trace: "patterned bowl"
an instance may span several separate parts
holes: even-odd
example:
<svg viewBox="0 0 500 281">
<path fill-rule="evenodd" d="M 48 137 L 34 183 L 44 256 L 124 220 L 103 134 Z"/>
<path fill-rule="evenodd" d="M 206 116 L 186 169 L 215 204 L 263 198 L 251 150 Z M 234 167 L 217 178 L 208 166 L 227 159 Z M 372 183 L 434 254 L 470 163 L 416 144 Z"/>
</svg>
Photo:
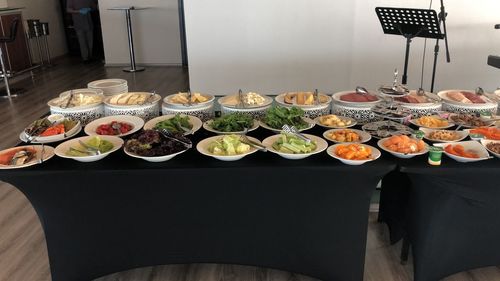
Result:
<svg viewBox="0 0 500 281">
<path fill-rule="evenodd" d="M 264 95 L 258 95 L 264 99 L 263 104 L 257 105 L 247 105 L 244 107 L 238 107 L 237 104 L 239 100 L 237 95 L 228 95 L 218 98 L 217 102 L 220 106 L 221 111 L 222 115 L 236 112 L 245 113 L 251 115 L 255 119 L 261 119 L 265 115 L 267 110 L 272 106 L 273 100 L 272 98 Z"/>
<path fill-rule="evenodd" d="M 343 101 L 339 98 L 343 95 L 354 92 L 353 90 L 349 91 L 343 91 L 335 93 L 332 96 L 333 101 L 332 104 L 332 113 L 338 115 L 352 118 L 361 124 L 375 121 L 381 119 L 375 115 L 375 113 L 371 109 L 381 102 L 383 100 L 379 100 L 370 102 L 353 102 Z"/>
<path fill-rule="evenodd" d="M 483 113 L 483 114 L 487 113 L 496 114 L 498 109 L 498 103 L 488 99 L 482 98 L 487 102 L 483 103 L 467 104 L 452 100 L 448 98 L 447 93 L 457 91 L 469 91 L 467 90 L 446 90 L 438 93 L 438 96 L 443 99 L 443 110 L 454 113 L 470 114 L 475 113 L 479 114 Z M 468 92 L 474 92 L 473 90 Z"/>
<path fill-rule="evenodd" d="M 286 92 L 275 97 L 275 101 L 281 106 L 289 108 L 293 107 L 297 107 L 301 108 L 304 112 L 304 117 L 307 117 L 313 119 L 320 116 L 330 114 L 332 99 L 327 95 L 320 93 L 319 95 L 327 101 L 321 103 L 317 105 L 316 104 L 312 105 L 304 105 L 285 103 L 285 98 Z"/>
<path fill-rule="evenodd" d="M 75 105 L 73 104 L 68 107 L 66 107 L 67 104 L 69 91 L 61 93 L 59 97 L 52 99 L 47 103 L 50 109 L 51 114 L 60 114 L 66 117 L 80 122 L 82 126 L 84 126 L 89 123 L 104 116 L 104 107 L 102 103 L 102 94 L 101 94 L 90 89 L 77 89 L 73 90 L 73 94 L 83 94 L 96 100 L 87 104 L 81 105 Z M 71 100 L 79 100 L 77 98 Z"/>
<path fill-rule="evenodd" d="M 132 105 L 120 105 L 114 104 L 110 102 L 113 96 L 107 97 L 104 101 L 104 110 L 105 116 L 122 115 L 130 115 L 139 117 L 146 121 L 159 116 L 160 109 L 159 104 L 161 99 L 161 95 L 155 94 L 153 99 L 142 104 Z M 151 94 L 149 93 L 140 93 L 143 94 Z"/>
<path fill-rule="evenodd" d="M 164 103 L 162 105 L 162 114 L 165 115 L 174 114 L 174 115 L 178 113 L 189 115 L 197 117 L 204 122 L 214 118 L 214 103 L 212 102 L 207 104 L 206 104 L 202 107 L 194 107 L 196 108 L 188 107 L 181 107 L 183 108 L 176 107 L 172 107 L 168 104 Z"/>
</svg>

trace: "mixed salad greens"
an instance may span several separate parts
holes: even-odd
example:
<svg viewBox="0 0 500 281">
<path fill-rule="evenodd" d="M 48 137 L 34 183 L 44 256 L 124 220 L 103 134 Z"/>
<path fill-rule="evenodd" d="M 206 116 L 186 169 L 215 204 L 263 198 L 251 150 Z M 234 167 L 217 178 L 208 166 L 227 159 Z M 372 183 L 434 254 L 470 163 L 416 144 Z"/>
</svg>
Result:
<svg viewBox="0 0 500 281">
<path fill-rule="evenodd" d="M 295 107 L 288 108 L 279 106 L 277 106 L 269 109 L 264 117 L 263 121 L 269 126 L 276 129 L 281 129 L 283 125 L 293 126 L 298 130 L 306 128 L 310 125 L 303 120 L 304 112 L 301 108 Z"/>
<path fill-rule="evenodd" d="M 209 125 L 211 127 L 215 130 L 223 132 L 239 132 L 244 130 L 245 128 L 250 129 L 253 125 L 254 122 L 252 116 L 247 114 L 237 112 L 233 113 L 227 114 L 213 120 Z"/>
<path fill-rule="evenodd" d="M 177 114 L 175 116 L 169 119 L 162 121 L 161 121 L 156 124 L 155 123 L 154 129 L 167 129 L 169 132 L 174 133 L 184 133 L 183 127 L 187 129 L 192 129 L 193 125 L 190 122 L 189 116 L 185 115 Z"/>
<path fill-rule="evenodd" d="M 209 144 L 208 151 L 215 155 L 220 155 L 225 156 L 242 154 L 247 153 L 251 149 L 250 145 L 240 142 L 240 135 L 226 135 Z"/>
<path fill-rule="evenodd" d="M 140 156 L 149 157 L 163 156 L 172 154 L 188 149 L 183 143 L 174 140 L 174 138 L 181 141 L 185 143 L 191 144 L 190 140 L 180 134 L 172 134 L 170 138 L 165 137 L 165 136 L 157 131 L 153 130 L 145 130 L 135 134 L 125 143 L 125 150 L 136 154 Z"/>
<path fill-rule="evenodd" d="M 279 138 L 279 139 L 274 142 L 272 146 L 275 150 L 283 153 L 298 154 L 310 153 L 316 150 L 316 144 L 313 140 L 309 143 L 293 135 L 282 133 Z"/>
</svg>

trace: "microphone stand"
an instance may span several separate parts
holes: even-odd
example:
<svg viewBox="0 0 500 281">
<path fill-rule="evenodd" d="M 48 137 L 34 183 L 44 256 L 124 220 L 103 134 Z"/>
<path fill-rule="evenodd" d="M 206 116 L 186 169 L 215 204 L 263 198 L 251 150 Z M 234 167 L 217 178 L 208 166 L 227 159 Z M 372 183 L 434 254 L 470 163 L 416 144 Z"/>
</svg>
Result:
<svg viewBox="0 0 500 281">
<path fill-rule="evenodd" d="M 441 5 L 440 12 L 438 18 L 439 22 L 444 24 L 443 25 L 444 37 L 445 42 L 446 54 L 446 60 L 449 64 L 450 62 L 450 55 L 449 51 L 447 35 L 446 20 L 447 13 L 445 11 L 443 0 L 441 0 Z M 433 64 L 432 81 L 430 90 L 432 94 L 434 92 L 434 88 L 436 71 L 437 63 L 437 59 L 439 51 L 439 40 L 441 39 L 436 39 L 436 42 L 434 50 L 434 60 Z"/>
</svg>

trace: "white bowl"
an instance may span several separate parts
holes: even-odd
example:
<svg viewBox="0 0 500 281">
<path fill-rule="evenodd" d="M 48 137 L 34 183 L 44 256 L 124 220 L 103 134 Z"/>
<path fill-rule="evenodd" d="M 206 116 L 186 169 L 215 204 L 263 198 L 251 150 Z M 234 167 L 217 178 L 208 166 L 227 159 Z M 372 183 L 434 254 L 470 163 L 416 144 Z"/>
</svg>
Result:
<svg viewBox="0 0 500 281">
<path fill-rule="evenodd" d="M 129 115 L 141 117 L 144 120 L 149 120 L 158 116 L 160 111 L 159 104 L 162 96 L 155 94 L 153 98 L 147 102 L 143 104 L 127 105 L 120 105 L 111 103 L 110 101 L 114 96 L 108 96 L 104 101 L 104 112 L 106 116 L 123 115 Z M 148 94 L 148 95 L 151 93 L 143 92 L 135 92 L 133 93 Z"/>
<path fill-rule="evenodd" d="M 443 153 L 447 155 L 449 157 L 459 162 L 467 163 L 470 162 L 475 162 L 489 159 L 489 155 L 487 149 L 480 143 L 476 141 L 461 141 L 463 142 L 443 143 L 437 143 L 432 145 L 435 146 L 443 148 Z M 463 146 L 465 150 L 472 150 L 476 152 L 478 154 L 479 158 L 471 158 L 463 157 L 448 153 L 448 152 L 444 151 L 444 148 L 449 145 L 456 145 L 459 144 Z"/>
<path fill-rule="evenodd" d="M 219 160 L 226 161 L 235 161 L 239 160 L 248 155 L 256 152 L 257 150 L 256 148 L 252 147 L 250 147 L 250 149 L 247 153 L 234 155 L 224 156 L 226 155 L 215 155 L 211 153 L 208 149 L 208 146 L 214 141 L 223 137 L 224 136 L 213 136 L 215 137 L 210 137 L 203 140 L 198 143 L 196 147 L 199 152 L 204 155 L 212 157 Z M 249 136 L 246 137 L 252 141 L 257 143 L 261 142 L 257 139 Z"/>
<path fill-rule="evenodd" d="M 211 132 L 222 135 L 235 134 L 243 134 L 244 132 L 245 131 L 228 132 L 224 132 L 213 129 L 210 125 L 213 121 L 213 119 L 212 119 L 203 123 L 203 128 L 208 131 Z M 259 126 L 259 121 L 255 120 L 253 120 L 253 124 L 251 128 L 249 128 L 247 132 L 250 132 L 256 130 Z"/>
<path fill-rule="evenodd" d="M 361 160 L 351 160 L 345 159 L 339 156 L 335 153 L 336 149 L 340 144 L 336 144 L 331 146 L 327 149 L 328 156 L 329 155 L 334 158 L 339 160 L 343 163 L 349 165 L 361 165 L 365 163 L 373 161 L 377 159 L 381 156 L 381 151 L 376 148 L 372 146 L 368 145 L 363 145 L 368 147 L 372 149 L 371 159 Z"/>
<path fill-rule="evenodd" d="M 71 91 L 67 91 L 62 93 L 57 97 L 50 100 L 46 103 L 50 108 L 54 108 L 58 109 L 62 111 L 68 111 L 81 110 L 95 107 L 103 103 L 104 98 L 100 92 L 94 91 L 91 89 L 76 89 L 72 90 L 74 96 L 72 100 L 73 101 L 79 97 L 93 98 L 93 103 L 88 104 L 69 107 L 65 107 L 69 98 Z"/>
<path fill-rule="evenodd" d="M 78 156 L 69 156 L 65 153 L 73 146 L 80 146 L 79 141 L 85 142 L 96 136 L 85 136 L 77 138 L 68 140 L 60 144 L 56 147 L 54 151 L 57 156 L 64 158 L 72 159 L 77 161 L 84 162 L 92 162 L 100 160 L 104 158 L 113 152 L 121 148 L 124 142 L 121 138 L 114 136 L 99 136 L 101 139 L 109 141 L 113 144 L 113 148 L 109 151 L 98 155 L 76 157 Z"/>
<path fill-rule="evenodd" d="M 308 134 L 304 134 L 304 136 L 310 139 L 316 143 L 316 150 L 310 153 L 303 153 L 299 154 L 285 153 L 275 150 L 272 146 L 279 138 L 281 134 L 277 134 L 269 137 L 263 140 L 262 144 L 267 148 L 269 152 L 275 153 L 286 159 L 295 160 L 303 159 L 315 154 L 321 153 L 323 151 L 328 147 L 328 143 L 323 139 L 319 137 L 312 135 Z"/>
<path fill-rule="evenodd" d="M 95 130 L 101 125 L 108 124 L 114 121 L 125 123 L 132 125 L 132 129 L 126 133 L 117 135 L 115 136 L 121 137 L 129 135 L 134 133 L 141 129 L 144 124 L 144 120 L 139 117 L 128 115 L 118 115 L 114 116 L 109 116 L 98 119 L 93 121 L 85 126 L 84 132 L 89 136 L 98 135 Z"/>
<path fill-rule="evenodd" d="M 478 104 L 478 103 L 469 104 L 455 101 L 447 97 L 448 92 L 460 91 L 475 92 L 470 90 L 446 90 L 438 93 L 438 95 L 443 101 L 443 110 L 455 113 L 483 113 L 488 112 L 496 115 L 498 108 L 498 103 L 489 99 L 485 96 L 480 97 L 487 103 Z"/>
<path fill-rule="evenodd" d="M 428 146 L 426 143 L 426 147 L 421 151 L 414 153 L 402 153 L 390 150 L 383 145 L 383 141 L 384 142 L 390 138 L 391 137 L 387 137 L 387 138 L 380 139 L 377 143 L 378 147 L 387 152 L 388 152 L 394 156 L 399 157 L 397 158 L 407 159 L 412 158 L 416 156 L 426 154 L 428 151 Z"/>
<path fill-rule="evenodd" d="M 4 165 L 0 164 L 0 170 L 5 169 L 16 169 L 28 167 L 35 165 L 40 163 L 41 158 L 42 162 L 48 160 L 54 156 L 54 148 L 50 146 L 34 145 L 29 145 L 27 146 L 23 146 L 15 147 L 7 149 L 0 151 L 0 155 L 7 153 L 10 151 L 25 148 L 30 148 L 35 150 L 36 152 L 36 157 L 30 161 L 21 165 Z M 43 150 L 43 156 L 42 153 L 42 148 Z"/>
<path fill-rule="evenodd" d="M 448 125 L 444 126 L 436 127 L 428 127 L 423 125 L 418 122 L 418 117 L 417 119 L 413 119 L 409 120 L 410 123 L 416 126 L 425 128 L 434 129 L 446 129 L 454 126 L 454 122 L 453 124 L 451 121 L 436 115 L 428 116 L 429 117 L 435 117 L 440 119 L 445 120 L 448 122 Z M 420 116 L 419 118 L 421 118 Z"/>
<path fill-rule="evenodd" d="M 424 139 L 434 142 L 439 142 L 443 143 L 456 142 L 464 140 L 468 136 L 468 132 L 463 131 L 447 130 L 437 129 L 433 129 L 421 127 L 418 129 L 423 132 L 424 132 Z M 452 140 L 451 141 L 445 140 L 433 139 L 429 137 L 430 134 L 435 131 L 448 131 L 457 133 L 459 137 L 458 139 Z"/>
<path fill-rule="evenodd" d="M 220 98 L 217 101 L 221 107 L 229 108 L 237 110 L 243 110 L 248 109 L 246 110 L 256 109 L 264 107 L 267 107 L 272 104 L 273 100 L 273 99 L 267 96 L 263 95 L 261 95 L 264 99 L 263 103 L 259 105 L 247 105 L 244 107 L 240 108 L 237 103 L 238 99 L 238 95 L 234 95 L 227 95 Z"/>
<path fill-rule="evenodd" d="M 215 98 L 213 95 L 205 94 L 202 93 L 201 95 L 207 98 L 208 98 L 208 100 L 204 102 L 197 103 L 193 103 L 190 105 L 181 104 L 177 103 L 171 102 L 171 99 L 179 93 L 177 93 L 166 96 L 163 100 L 163 103 L 167 105 L 169 108 L 188 109 L 193 109 L 202 108 L 208 105 L 213 104 Z"/>
<path fill-rule="evenodd" d="M 352 127 L 356 125 L 357 123 L 357 122 L 354 118 L 342 116 L 338 115 L 340 116 L 337 117 L 343 120 L 348 120 L 352 122 L 348 125 L 343 127 L 337 126 L 329 126 L 325 125 L 320 122 L 320 118 L 324 116 L 319 116 L 314 119 L 315 123 L 320 126 L 325 128 L 336 129 L 340 129 Z"/>
<path fill-rule="evenodd" d="M 287 103 L 284 101 L 285 95 L 290 94 L 297 93 L 295 92 L 290 92 L 288 93 L 283 93 L 275 97 L 275 101 L 280 105 L 286 107 L 291 107 L 293 106 L 305 109 L 319 108 L 328 107 L 332 101 L 332 98 L 326 94 L 320 93 L 317 95 L 327 100 L 325 102 L 321 102 L 320 104 L 305 105 L 297 104 L 293 104 Z"/>
<path fill-rule="evenodd" d="M 126 149 L 124 149 L 124 152 L 128 155 L 132 157 L 142 159 L 149 162 L 164 162 L 169 160 L 180 154 L 181 154 L 188 150 L 188 149 L 183 150 L 176 153 L 166 155 L 162 156 L 153 156 L 151 157 L 141 156 L 134 153 L 130 152 Z"/>
<path fill-rule="evenodd" d="M 496 153 L 491 150 L 487 147 L 488 144 L 493 143 L 500 143 L 500 141 L 496 140 L 487 140 L 483 139 L 482 141 L 481 139 L 481 144 L 485 147 L 488 152 L 490 152 L 490 153 L 498 158 L 500 158 L 500 153 Z"/>
<path fill-rule="evenodd" d="M 471 128 L 470 128 L 468 129 L 464 129 L 463 131 L 467 133 L 469 137 L 473 140 L 480 141 L 483 139 L 488 140 L 496 140 L 494 139 L 490 139 L 487 137 L 481 134 L 477 134 L 471 133 L 472 130 L 476 130 Z M 496 127 L 491 127 L 491 129 L 492 129 Z M 500 130 L 500 128 L 496 128 L 498 130 Z"/>
<path fill-rule="evenodd" d="M 150 120 L 144 124 L 144 129 L 147 130 L 154 129 L 155 125 L 158 123 L 172 118 L 175 117 L 175 114 L 171 114 L 167 115 L 163 115 Z M 197 131 L 202 127 L 202 121 L 198 118 L 194 116 L 181 114 L 181 115 L 189 117 L 189 121 L 192 125 L 192 130 L 193 134 Z"/>
<path fill-rule="evenodd" d="M 37 143 L 41 144 L 57 142 L 68 139 L 76 135 L 80 132 L 82 128 L 79 121 L 78 122 L 74 127 L 64 134 L 60 134 L 51 136 L 43 137 L 42 136 L 36 137 L 30 142 L 32 143 Z M 22 131 L 19 136 L 20 140 L 24 142 L 28 142 L 28 137 L 24 131 Z"/>
<path fill-rule="evenodd" d="M 356 92 L 353 90 L 351 91 L 343 91 L 335 93 L 332 95 L 333 103 L 350 107 L 357 108 L 371 108 L 383 101 L 380 97 L 376 97 L 379 99 L 375 101 L 365 102 L 352 102 L 340 100 L 342 96 L 348 94 Z M 374 91 L 369 91 L 371 94 L 376 96 L 376 94 L 374 94 Z"/>
<path fill-rule="evenodd" d="M 303 119 L 307 124 L 308 122 L 308 127 L 299 130 L 299 132 L 300 132 L 311 129 L 312 128 L 315 126 L 315 121 L 309 118 L 305 117 L 303 117 Z M 262 121 L 259 121 L 260 126 L 266 129 L 270 130 L 274 132 L 279 133 L 283 130 L 281 129 L 276 129 L 269 126 L 261 120 Z"/>
<path fill-rule="evenodd" d="M 364 131 L 355 129 L 331 129 L 324 132 L 323 135 L 324 138 L 335 143 L 364 143 L 369 141 L 370 139 L 371 141 L 371 135 L 368 133 Z M 344 130 L 348 130 L 352 131 L 356 133 L 360 136 L 360 140 L 355 142 L 342 142 L 335 140 L 331 139 L 331 138 L 329 135 L 333 132 L 339 131 L 343 131 Z"/>
<path fill-rule="evenodd" d="M 319 104 L 307 105 L 301 105 L 285 103 L 284 100 L 284 96 L 288 93 L 284 93 L 275 97 L 276 102 L 281 106 L 288 108 L 297 107 L 301 108 L 304 112 L 304 116 L 313 119 L 319 116 L 329 114 L 331 110 L 331 106 L 332 98 L 327 95 L 320 93 L 319 96 L 322 96 L 326 101 Z"/>
</svg>

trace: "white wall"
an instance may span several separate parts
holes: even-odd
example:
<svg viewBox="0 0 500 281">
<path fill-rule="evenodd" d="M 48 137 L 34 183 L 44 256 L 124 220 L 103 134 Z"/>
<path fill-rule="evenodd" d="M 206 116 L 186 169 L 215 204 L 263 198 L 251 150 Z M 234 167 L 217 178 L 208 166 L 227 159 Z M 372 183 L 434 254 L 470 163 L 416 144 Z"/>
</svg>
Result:
<svg viewBox="0 0 500 281">
<path fill-rule="evenodd" d="M 0 0 L 0 7 L 7 7 L 8 5 L 7 0 Z"/>
<path fill-rule="evenodd" d="M 39 19 L 43 22 L 49 22 L 50 35 L 48 41 L 52 57 L 55 57 L 63 55 L 67 53 L 67 47 L 61 13 L 60 0 L 7 0 L 8 6 L 11 7 L 26 7 L 22 11 L 24 20 L 30 19 L 32 18 Z M 34 51 L 35 61 L 37 60 L 36 53 Z"/>
<path fill-rule="evenodd" d="M 107 0 L 99 2 L 106 65 L 128 65 L 130 62 L 129 58 L 128 43 L 125 15 L 125 11 L 112 11 L 107 9 L 113 7 L 133 6 L 140 7 L 149 7 L 152 9 L 132 11 L 131 16 L 133 31 L 136 60 L 137 64 L 160 65 L 178 65 L 182 63 L 181 56 L 179 24 L 177 0 Z"/>
<path fill-rule="evenodd" d="M 289 90 L 309 90 L 317 88 L 330 93 L 363 85 L 369 88 L 377 88 L 380 84 L 391 82 L 394 68 L 403 69 L 405 41 L 402 36 L 384 35 L 374 10 L 376 6 L 428 8 L 429 1 L 408 0 L 403 2 L 395 0 L 272 0 L 255 0 L 251 1 L 233 0 L 216 0 L 208 1 L 194 0 L 185 2 L 187 41 L 191 89 L 218 94 L 235 92 L 239 88 L 267 93 L 277 93 Z M 500 85 L 500 71 L 486 65 L 488 54 L 500 54 L 500 30 L 494 30 L 493 25 L 500 22 L 498 14 L 500 0 L 482 0 L 480 4 L 464 0 L 444 1 L 449 15 L 447 19 L 452 63 L 447 65 L 444 60 L 444 45 L 442 41 L 435 89 L 456 88 L 474 88 L 480 85 L 487 89 L 493 89 Z M 420 86 L 420 70 L 424 39 L 418 38 L 412 44 L 408 84 L 412 87 Z M 434 40 L 428 40 L 424 87 L 429 90 L 432 67 Z M 439 1 L 434 1 L 433 9 L 439 10 Z"/>
</svg>

